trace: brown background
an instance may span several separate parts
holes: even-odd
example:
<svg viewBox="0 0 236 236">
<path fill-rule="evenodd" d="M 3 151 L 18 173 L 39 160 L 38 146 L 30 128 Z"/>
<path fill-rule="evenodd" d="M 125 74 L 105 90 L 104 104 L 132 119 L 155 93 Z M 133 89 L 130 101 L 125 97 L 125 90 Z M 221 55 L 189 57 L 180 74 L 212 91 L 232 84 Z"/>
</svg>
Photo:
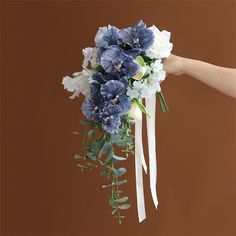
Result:
<svg viewBox="0 0 236 236">
<path fill-rule="evenodd" d="M 216 91 L 187 76 L 169 76 L 162 86 L 171 111 L 165 115 L 157 107 L 158 183 L 159 208 L 157 212 L 151 200 L 148 177 L 145 178 L 145 193 L 147 208 L 147 220 L 139 225 L 137 219 L 134 174 L 134 162 L 133 157 L 127 161 L 129 183 L 125 188 L 133 205 L 126 213 L 127 218 L 123 224 L 119 225 L 111 217 L 108 202 L 109 191 L 99 188 L 105 181 L 98 173 L 81 173 L 73 160 L 73 154 L 80 149 L 81 140 L 71 132 L 80 128 L 79 121 L 82 117 L 80 109 L 82 98 L 72 101 L 68 99 L 69 94 L 61 86 L 62 77 L 81 70 L 82 55 L 81 50 L 87 46 L 93 46 L 93 39 L 98 27 L 109 24 L 123 27 L 135 24 L 141 18 L 149 25 L 156 24 L 159 28 L 171 31 L 175 54 L 203 60 L 226 67 L 235 67 L 235 1 L 167 1 L 149 2 L 145 1 L 115 2 L 103 2 L 53 1 L 49 2 L 5 1 L 1 3 L 2 23 L 2 126 L 2 161 L 1 165 L 2 195 L 1 209 L 2 215 L 2 235 L 162 235 L 235 235 L 235 100 Z"/>
</svg>

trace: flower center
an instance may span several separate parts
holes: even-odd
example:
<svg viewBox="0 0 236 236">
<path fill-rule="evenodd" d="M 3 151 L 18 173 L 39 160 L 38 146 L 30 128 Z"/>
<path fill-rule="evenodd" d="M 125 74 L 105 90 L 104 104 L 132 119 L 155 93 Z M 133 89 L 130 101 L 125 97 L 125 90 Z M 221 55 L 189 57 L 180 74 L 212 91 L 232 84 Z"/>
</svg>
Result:
<svg viewBox="0 0 236 236">
<path fill-rule="evenodd" d="M 140 47 L 139 38 L 135 38 L 137 39 L 133 39 L 134 44 Z"/>
<path fill-rule="evenodd" d="M 115 70 L 120 71 L 121 66 L 122 68 L 123 61 L 122 62 L 121 60 L 119 64 L 114 66 Z"/>
</svg>

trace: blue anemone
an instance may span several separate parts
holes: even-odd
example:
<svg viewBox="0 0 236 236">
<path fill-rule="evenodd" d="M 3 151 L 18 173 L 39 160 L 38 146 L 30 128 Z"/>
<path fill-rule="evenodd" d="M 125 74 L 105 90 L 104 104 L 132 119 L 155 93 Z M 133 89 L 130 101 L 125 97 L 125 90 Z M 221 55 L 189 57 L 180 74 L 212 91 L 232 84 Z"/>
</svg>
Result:
<svg viewBox="0 0 236 236">
<path fill-rule="evenodd" d="M 101 64 L 104 69 L 107 73 L 110 73 L 120 78 L 124 76 L 130 77 L 134 76 L 137 72 L 139 68 L 138 64 L 134 62 L 132 57 L 125 54 L 120 48 L 116 46 L 113 46 L 109 48 L 104 52 L 103 53 L 101 57 Z"/>
<path fill-rule="evenodd" d="M 139 21 L 135 27 L 128 27 L 121 30 L 120 29 L 119 35 L 123 42 L 129 45 L 133 48 L 138 48 L 142 50 L 146 50 L 153 44 L 154 40 L 154 36 L 151 30 L 147 28 L 146 29 L 146 25 L 143 21 Z M 138 51 L 134 52 L 137 53 Z"/>
</svg>

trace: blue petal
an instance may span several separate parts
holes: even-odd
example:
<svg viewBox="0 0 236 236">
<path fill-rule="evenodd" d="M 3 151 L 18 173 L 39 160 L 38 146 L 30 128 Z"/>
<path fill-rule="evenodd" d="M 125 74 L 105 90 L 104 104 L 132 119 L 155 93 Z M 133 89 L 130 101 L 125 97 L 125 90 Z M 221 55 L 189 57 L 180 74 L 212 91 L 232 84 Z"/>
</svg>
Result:
<svg viewBox="0 0 236 236">
<path fill-rule="evenodd" d="M 130 56 L 132 56 L 134 58 L 141 54 L 142 52 L 142 50 L 138 48 L 132 48 L 134 49 L 127 50 L 125 53 Z"/>
<path fill-rule="evenodd" d="M 91 99 L 86 98 L 83 103 L 81 108 L 82 112 L 86 117 L 86 118 L 90 120 L 94 119 L 94 118 L 96 111 L 95 107 L 97 106 L 90 100 Z"/>
<path fill-rule="evenodd" d="M 104 69 L 107 73 L 110 73 L 119 78 L 123 77 L 124 76 L 131 77 L 135 75 L 137 73 L 139 66 L 134 62 L 132 57 L 125 54 L 120 48 L 116 46 L 113 46 L 109 48 L 102 54 L 101 60 L 101 64 Z"/>
<path fill-rule="evenodd" d="M 144 22 L 140 21 L 135 25 L 137 26 L 133 27 L 130 27 L 123 29 L 119 32 L 120 37 L 124 43 L 128 44 L 129 45 L 133 48 L 139 48 L 143 50 L 146 50 L 153 44 L 154 38 L 153 32 L 150 29 L 146 28 L 146 24 Z"/>
<path fill-rule="evenodd" d="M 111 80 L 106 83 L 107 84 L 101 85 L 101 89 L 100 91 L 103 96 L 108 99 L 112 99 L 116 97 L 117 95 L 121 94 L 125 94 L 126 90 L 126 88 L 124 84 L 124 83 L 121 82 L 116 80 Z"/>
<path fill-rule="evenodd" d="M 121 111 L 121 113 L 122 115 L 128 113 L 130 110 L 132 106 L 130 101 L 126 95 L 119 95 L 117 99 L 118 100 L 116 104 L 116 105 L 120 107 Z"/>
<path fill-rule="evenodd" d="M 118 35 L 119 30 L 116 27 L 112 26 L 111 26 L 104 35 L 103 37 L 104 41 L 106 41 L 108 44 L 108 46 L 115 45 L 117 45 L 118 46 L 120 42 L 119 37 L 119 33 Z"/>
<path fill-rule="evenodd" d="M 103 109 L 102 114 L 103 114 L 102 125 L 104 130 L 109 133 L 114 133 L 114 131 L 118 130 L 120 125 L 121 125 L 120 117 L 121 113 L 120 113 L 121 111 L 119 107 L 115 105 L 113 106 L 109 106 Z"/>
</svg>

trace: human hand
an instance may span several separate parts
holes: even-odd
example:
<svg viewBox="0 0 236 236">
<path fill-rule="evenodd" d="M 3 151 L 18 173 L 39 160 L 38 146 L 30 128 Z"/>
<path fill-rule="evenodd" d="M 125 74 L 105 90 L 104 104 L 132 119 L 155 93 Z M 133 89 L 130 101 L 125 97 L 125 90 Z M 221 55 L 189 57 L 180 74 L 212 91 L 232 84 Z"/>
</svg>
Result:
<svg viewBox="0 0 236 236">
<path fill-rule="evenodd" d="M 168 75 L 169 74 L 179 75 L 183 74 L 182 67 L 183 62 L 184 58 L 171 54 L 168 58 L 163 61 L 164 69 Z"/>
</svg>

